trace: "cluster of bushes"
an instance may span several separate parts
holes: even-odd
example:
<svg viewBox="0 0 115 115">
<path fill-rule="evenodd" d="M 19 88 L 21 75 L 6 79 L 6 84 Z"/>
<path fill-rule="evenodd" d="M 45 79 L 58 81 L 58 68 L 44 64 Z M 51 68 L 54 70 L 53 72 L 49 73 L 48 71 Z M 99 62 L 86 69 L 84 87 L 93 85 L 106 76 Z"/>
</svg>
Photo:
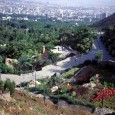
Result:
<svg viewBox="0 0 115 115">
<path fill-rule="evenodd" d="M 107 79 L 101 78 L 100 81 L 102 85 L 106 88 L 108 88 L 115 87 L 115 79 Z"/>
<path fill-rule="evenodd" d="M 91 102 L 84 100 L 80 100 L 76 99 L 71 96 L 69 96 L 62 94 L 64 95 L 52 95 L 51 98 L 54 98 L 58 99 L 56 98 L 62 99 L 66 101 L 70 104 L 78 105 L 82 105 L 88 107 L 90 107 L 94 109 L 95 107 L 95 105 Z"/>
<path fill-rule="evenodd" d="M 12 95 L 15 91 L 15 82 L 11 82 L 9 79 L 4 82 L 0 80 L 0 90 L 3 92 L 7 90 L 10 91 L 10 95 Z"/>
<path fill-rule="evenodd" d="M 113 96 L 108 99 L 104 100 L 103 99 L 103 106 L 101 101 L 99 101 L 94 103 L 95 105 L 95 106 L 99 107 L 103 107 L 101 106 L 112 109 L 115 109 L 115 102 L 114 104 L 115 100 L 115 96 Z"/>
</svg>

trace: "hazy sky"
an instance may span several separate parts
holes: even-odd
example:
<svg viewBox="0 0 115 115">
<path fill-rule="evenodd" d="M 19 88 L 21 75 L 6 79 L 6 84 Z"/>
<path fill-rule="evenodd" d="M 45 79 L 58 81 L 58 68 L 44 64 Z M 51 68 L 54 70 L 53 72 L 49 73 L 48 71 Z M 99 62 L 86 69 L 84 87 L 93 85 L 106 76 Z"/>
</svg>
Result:
<svg viewBox="0 0 115 115">
<path fill-rule="evenodd" d="M 55 3 L 61 5 L 73 6 L 74 4 L 74 6 L 81 5 L 85 5 L 90 6 L 99 5 L 103 6 L 102 5 L 106 6 L 104 5 L 109 6 L 107 5 L 111 6 L 109 5 L 115 5 L 115 0 L 32 0 L 34 1 L 47 2 L 51 3 Z"/>
</svg>

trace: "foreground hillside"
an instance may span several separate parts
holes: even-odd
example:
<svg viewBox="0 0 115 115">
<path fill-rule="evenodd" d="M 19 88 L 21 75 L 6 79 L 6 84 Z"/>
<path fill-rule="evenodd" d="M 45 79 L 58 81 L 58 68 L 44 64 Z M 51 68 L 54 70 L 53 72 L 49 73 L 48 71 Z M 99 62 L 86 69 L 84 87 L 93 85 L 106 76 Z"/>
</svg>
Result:
<svg viewBox="0 0 115 115">
<path fill-rule="evenodd" d="M 14 96 L 13 96 L 11 101 L 9 102 L 5 101 L 1 99 L 0 100 L 0 115 L 2 114 L 3 115 L 61 115 L 63 112 L 63 115 L 76 115 L 74 114 L 79 115 L 92 115 L 92 114 L 86 111 L 84 111 L 80 109 L 74 109 L 76 108 L 72 109 L 68 108 L 64 107 L 66 108 L 61 108 L 57 109 L 57 107 L 51 102 L 47 100 L 46 101 L 46 106 L 44 103 L 43 99 L 35 97 L 35 96 L 28 95 L 27 93 L 24 93 L 20 91 L 15 91 Z"/>
</svg>

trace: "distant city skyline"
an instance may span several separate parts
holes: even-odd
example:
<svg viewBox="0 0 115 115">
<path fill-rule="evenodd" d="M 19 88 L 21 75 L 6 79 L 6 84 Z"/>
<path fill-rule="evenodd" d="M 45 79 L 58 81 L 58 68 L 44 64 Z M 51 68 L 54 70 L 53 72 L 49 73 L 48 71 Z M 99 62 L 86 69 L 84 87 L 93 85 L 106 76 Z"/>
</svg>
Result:
<svg viewBox="0 0 115 115">
<path fill-rule="evenodd" d="M 48 3 L 47 2 L 49 3 L 61 5 L 68 6 L 114 6 L 115 4 L 115 0 L 41 0 L 43 1 L 39 0 L 28 0 L 31 1 L 35 1 Z"/>
</svg>

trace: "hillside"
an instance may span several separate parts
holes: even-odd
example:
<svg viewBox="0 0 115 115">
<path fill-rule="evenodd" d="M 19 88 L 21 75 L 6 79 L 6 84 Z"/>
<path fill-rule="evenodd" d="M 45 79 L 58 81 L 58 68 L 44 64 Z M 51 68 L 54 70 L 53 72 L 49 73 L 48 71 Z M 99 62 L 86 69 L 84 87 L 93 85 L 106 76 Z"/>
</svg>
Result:
<svg viewBox="0 0 115 115">
<path fill-rule="evenodd" d="M 92 114 L 86 111 L 80 109 L 70 108 L 61 108 L 57 109 L 57 108 L 51 101 L 47 100 L 46 101 L 46 105 L 44 105 L 44 103 L 43 99 L 37 97 L 37 99 L 35 96 L 29 95 L 28 94 L 21 91 L 16 91 L 13 96 L 11 101 L 10 102 L 2 100 L 1 98 L 0 101 L 0 115 L 47 115 L 45 114 L 50 115 L 61 115 L 61 114 L 63 111 L 63 115 L 74 115 L 76 112 L 76 115 L 92 115 Z"/>
<path fill-rule="evenodd" d="M 91 25 L 92 26 L 98 28 L 105 28 L 115 25 L 115 13 L 111 15 L 110 16 L 99 21 Z"/>
</svg>

